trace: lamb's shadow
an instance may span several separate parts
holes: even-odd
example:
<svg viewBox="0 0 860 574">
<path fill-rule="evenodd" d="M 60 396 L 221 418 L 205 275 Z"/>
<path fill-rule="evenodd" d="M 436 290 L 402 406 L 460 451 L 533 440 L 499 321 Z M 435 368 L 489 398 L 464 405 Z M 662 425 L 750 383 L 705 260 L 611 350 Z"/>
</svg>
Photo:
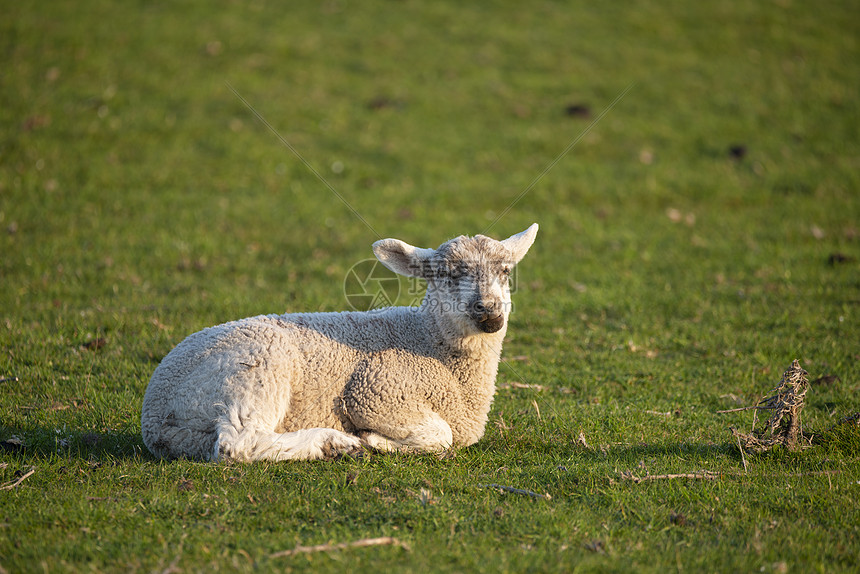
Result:
<svg viewBox="0 0 860 574">
<path fill-rule="evenodd" d="M 13 426 L 0 424 L 0 456 L 7 460 L 16 458 L 23 462 L 48 459 L 56 456 L 94 461 L 116 460 L 156 460 L 145 447 L 140 432 L 129 430 L 121 430 L 106 432 L 67 428 L 59 429 L 37 425 L 25 425 Z"/>
</svg>

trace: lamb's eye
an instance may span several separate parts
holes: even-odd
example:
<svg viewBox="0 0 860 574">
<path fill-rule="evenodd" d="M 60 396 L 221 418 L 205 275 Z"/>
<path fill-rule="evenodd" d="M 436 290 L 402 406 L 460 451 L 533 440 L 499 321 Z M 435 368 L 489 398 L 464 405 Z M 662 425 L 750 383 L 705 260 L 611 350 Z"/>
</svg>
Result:
<svg viewBox="0 0 860 574">
<path fill-rule="evenodd" d="M 510 275 L 511 271 L 511 269 L 509 266 L 505 266 L 502 270 L 502 275 L 506 277 Z"/>
<path fill-rule="evenodd" d="M 449 282 L 454 282 L 458 280 L 459 274 L 457 269 L 455 268 L 439 267 L 436 272 L 436 277 L 441 280 L 445 280 Z"/>
</svg>

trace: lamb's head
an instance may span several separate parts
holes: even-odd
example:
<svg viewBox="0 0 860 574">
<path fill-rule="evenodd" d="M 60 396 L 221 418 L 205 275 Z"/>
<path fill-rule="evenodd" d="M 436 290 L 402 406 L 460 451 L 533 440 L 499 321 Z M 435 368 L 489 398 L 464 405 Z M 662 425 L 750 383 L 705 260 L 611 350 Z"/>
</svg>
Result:
<svg viewBox="0 0 860 574">
<path fill-rule="evenodd" d="M 535 223 L 526 230 L 500 242 L 482 235 L 473 237 L 461 236 L 442 244 L 436 249 L 421 249 L 395 239 L 384 239 L 374 243 L 373 248 L 377 258 L 387 267 L 398 274 L 426 279 L 428 291 L 422 306 L 437 318 L 443 328 L 460 336 L 501 332 L 506 326 L 511 307 L 509 278 L 515 265 L 524 257 L 534 241 L 538 228 Z"/>
</svg>

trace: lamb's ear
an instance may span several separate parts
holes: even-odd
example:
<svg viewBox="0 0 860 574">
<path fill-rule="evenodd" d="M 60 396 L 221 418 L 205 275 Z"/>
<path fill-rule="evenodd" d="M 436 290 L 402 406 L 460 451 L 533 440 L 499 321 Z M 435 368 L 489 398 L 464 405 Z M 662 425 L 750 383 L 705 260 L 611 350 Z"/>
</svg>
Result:
<svg viewBox="0 0 860 574">
<path fill-rule="evenodd" d="M 526 254 L 534 241 L 538 230 L 538 224 L 534 223 L 526 230 L 501 241 L 505 248 L 513 254 L 514 258 L 513 264 L 518 263 Z"/>
<path fill-rule="evenodd" d="M 423 277 L 430 259 L 435 252 L 433 249 L 418 248 L 396 239 L 381 239 L 373 244 L 373 251 L 378 260 L 389 269 L 398 274 L 411 277 Z"/>
</svg>

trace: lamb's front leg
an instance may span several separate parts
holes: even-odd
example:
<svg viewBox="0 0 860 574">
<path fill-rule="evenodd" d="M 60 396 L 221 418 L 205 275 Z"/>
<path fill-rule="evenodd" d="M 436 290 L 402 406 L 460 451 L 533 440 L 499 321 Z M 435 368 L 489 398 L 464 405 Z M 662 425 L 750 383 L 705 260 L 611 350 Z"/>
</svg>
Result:
<svg viewBox="0 0 860 574">
<path fill-rule="evenodd" d="M 435 413 L 430 412 L 426 417 L 413 423 L 401 426 L 389 425 L 380 425 L 382 428 L 360 432 L 359 436 L 363 445 L 381 451 L 420 452 L 435 452 L 444 450 L 451 447 L 453 443 L 453 435 L 449 424 Z"/>
<path fill-rule="evenodd" d="M 441 417 L 430 398 L 434 396 L 447 405 L 449 411 L 456 411 L 459 402 L 458 382 L 447 367 L 438 360 L 394 349 L 371 354 L 358 365 L 346 385 L 342 397 L 343 412 L 350 420 L 364 446 L 385 451 L 434 452 L 449 448 L 454 444 L 452 427 Z"/>
</svg>

